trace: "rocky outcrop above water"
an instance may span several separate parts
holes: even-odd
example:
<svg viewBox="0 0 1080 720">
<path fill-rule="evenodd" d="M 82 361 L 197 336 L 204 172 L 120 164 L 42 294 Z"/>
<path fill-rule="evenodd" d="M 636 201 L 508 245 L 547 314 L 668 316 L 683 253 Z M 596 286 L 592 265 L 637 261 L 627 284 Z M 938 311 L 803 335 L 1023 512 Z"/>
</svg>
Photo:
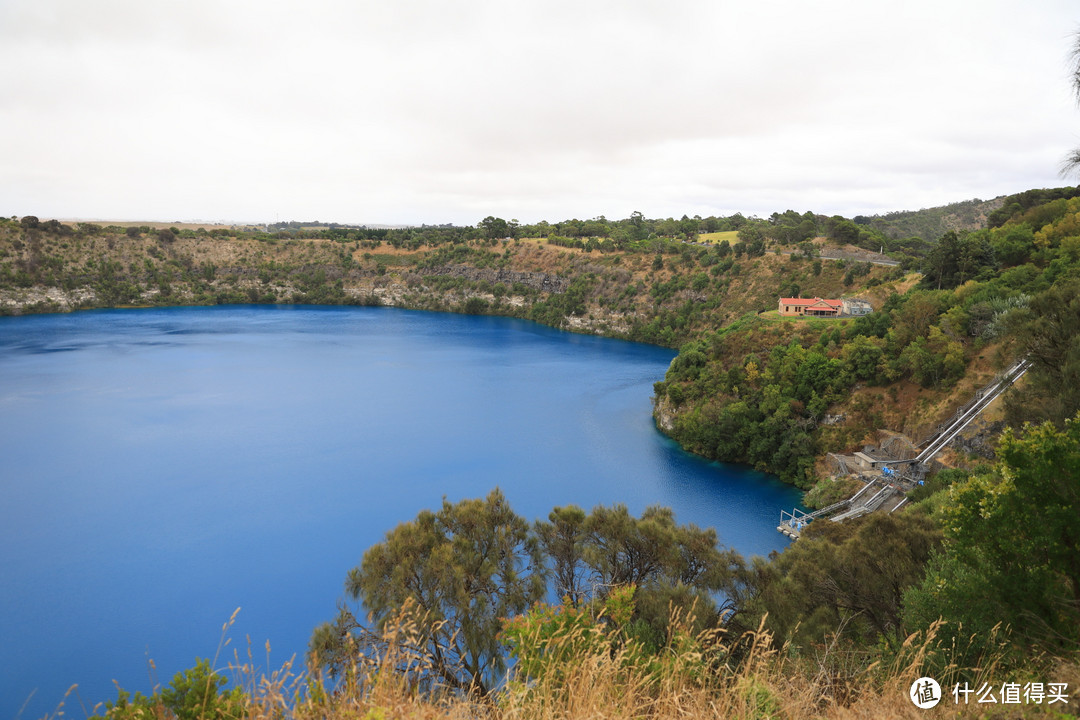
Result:
<svg viewBox="0 0 1080 720">
<path fill-rule="evenodd" d="M 25 288 L 0 290 L 0 314 L 21 314 L 25 312 L 64 312 L 84 307 L 91 307 L 96 305 L 98 301 L 96 293 L 91 288 L 79 288 L 68 290 L 52 287 L 31 287 Z"/>
<path fill-rule="evenodd" d="M 653 414 L 658 429 L 669 436 L 674 430 L 675 426 L 675 412 L 671 402 L 668 398 L 664 397 L 658 398 L 654 397 L 654 407 Z"/>
</svg>

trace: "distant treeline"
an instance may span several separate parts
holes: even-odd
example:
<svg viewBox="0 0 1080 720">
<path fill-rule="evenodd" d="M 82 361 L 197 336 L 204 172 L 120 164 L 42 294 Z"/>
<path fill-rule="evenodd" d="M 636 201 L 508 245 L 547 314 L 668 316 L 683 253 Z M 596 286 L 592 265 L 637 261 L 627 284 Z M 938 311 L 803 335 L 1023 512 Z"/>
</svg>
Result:
<svg viewBox="0 0 1080 720">
<path fill-rule="evenodd" d="M 544 238 L 556 245 L 606 252 L 631 249 L 635 242 L 652 239 L 669 239 L 698 242 L 703 234 L 734 232 L 747 247 L 759 240 L 781 245 L 795 245 L 821 236 L 833 242 L 891 254 L 899 258 L 924 256 L 943 234 L 997 227 L 1031 208 L 1057 200 L 1066 200 L 1080 194 L 1080 188 L 1065 187 L 1052 189 L 1037 189 L 989 200 L 974 199 L 933 208 L 850 218 L 795 211 L 775 212 L 765 218 L 736 213 L 728 216 L 648 218 L 638 211 L 623 219 L 611 220 L 602 215 L 583 220 L 574 218 L 556 222 L 542 221 L 530 225 L 489 215 L 474 226 L 445 224 L 395 228 L 370 227 L 330 223 L 292 221 L 267 225 L 267 232 L 279 238 L 385 241 L 396 247 L 413 248 L 482 239 Z"/>
</svg>

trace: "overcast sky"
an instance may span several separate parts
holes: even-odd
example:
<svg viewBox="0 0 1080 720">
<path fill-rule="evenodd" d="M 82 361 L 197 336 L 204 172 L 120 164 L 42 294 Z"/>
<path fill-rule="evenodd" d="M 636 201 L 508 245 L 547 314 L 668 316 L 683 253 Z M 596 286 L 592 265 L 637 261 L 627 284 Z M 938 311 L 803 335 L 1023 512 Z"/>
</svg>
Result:
<svg viewBox="0 0 1080 720">
<path fill-rule="evenodd" d="M 1080 18 L 1077 0 L 907 0 L 900 4 L 859 0 L 212 0 L 0 0 L 0 214 L 64 218 L 231 221 L 317 220 L 357 223 L 475 223 L 489 214 L 527 222 L 596 217 L 767 214 L 790 209 L 848 216 L 911 209 L 1079 182 L 1057 176 L 1061 160 L 1080 140 L 1080 111 L 1070 93 L 1068 59 Z"/>
</svg>

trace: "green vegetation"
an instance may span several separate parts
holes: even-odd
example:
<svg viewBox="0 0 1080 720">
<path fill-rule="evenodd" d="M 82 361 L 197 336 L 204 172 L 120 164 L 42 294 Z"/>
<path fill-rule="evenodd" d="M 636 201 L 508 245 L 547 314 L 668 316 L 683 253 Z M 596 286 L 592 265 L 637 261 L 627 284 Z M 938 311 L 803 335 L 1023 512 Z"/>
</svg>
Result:
<svg viewBox="0 0 1080 720">
<path fill-rule="evenodd" d="M 227 688 L 228 678 L 211 668 L 208 660 L 198 659 L 194 667 L 177 673 L 169 686 L 147 697 L 137 692 L 133 698 L 130 693 L 120 690 L 116 702 L 106 702 L 106 710 L 103 716 L 94 716 L 113 720 L 157 720 L 161 718 L 174 718 L 178 720 L 239 720 L 244 717 L 248 701 L 240 687 Z"/>
<path fill-rule="evenodd" d="M 741 717 L 811 714 L 821 698 L 848 708 L 901 687 L 909 672 L 935 669 L 958 681 L 986 679 L 989 668 L 1012 677 L 1071 678 L 1080 650 L 1080 544 L 1075 533 L 1080 434 L 1080 192 L 1066 187 L 1001 198 L 976 228 L 950 227 L 928 243 L 877 221 L 785 212 L 770 218 L 592 219 L 530 225 L 488 217 L 475 226 L 373 229 L 307 224 L 254 229 L 152 229 L 0 219 L 0 308 L 10 313 L 102 306 L 242 302 L 373 304 L 522 317 L 551 325 L 681 348 L 654 394 L 657 424 L 685 447 L 709 458 L 752 464 L 808 489 L 820 480 L 825 453 L 855 451 L 883 428 L 923 436 L 1003 367 L 1021 356 L 1033 361 L 1020 391 L 1009 394 L 996 464 L 977 466 L 961 455 L 912 495 L 904 512 L 807 527 L 800 542 L 776 558 L 747 561 L 717 546 L 714 532 L 677 525 L 669 511 L 654 507 L 636 519 L 623 508 L 556 508 L 546 521 L 531 525 L 514 514 L 500 494 L 444 506 L 390 532 L 348 577 L 347 594 L 374 614 L 369 627 L 349 607 L 313 635 L 310 688 L 280 707 L 324 717 L 345 698 L 373 717 L 418 702 L 482 703 L 509 717 L 544 717 L 549 707 L 597 710 L 582 698 L 647 715 L 683 696 Z M 180 685 L 209 686 L 224 705 L 265 701 L 257 692 L 233 698 L 208 667 L 199 666 L 150 699 L 121 695 L 109 714 L 181 717 Z M 777 320 L 777 296 L 839 297 L 843 293 L 869 299 L 876 311 L 858 318 Z M 822 482 L 807 498 L 825 505 L 852 491 L 850 482 Z M 871 265 L 849 247 L 892 252 L 900 267 Z M 849 249 L 843 260 L 821 258 L 822 249 Z"/>
<path fill-rule="evenodd" d="M 1080 416 L 1060 430 L 1048 423 L 1005 435 L 997 465 L 973 474 L 956 473 L 918 506 L 899 515 L 876 514 L 843 524 L 813 523 L 799 542 L 777 557 L 747 562 L 717 547 L 714 533 L 676 524 L 668 511 L 653 509 L 634 519 L 622 508 L 558 508 L 532 528 L 513 513 L 497 490 L 484 500 L 465 500 L 401 525 L 370 550 L 345 584 L 374 609 L 375 626 L 364 629 L 348 610 L 313 634 L 310 670 L 298 677 L 287 668 L 253 682 L 248 663 L 229 666 L 240 676 L 231 690 L 204 660 L 149 698 L 121 693 L 104 713 L 109 719 L 435 717 L 549 718 L 554 717 L 903 717 L 912 710 L 906 692 L 914 679 L 930 674 L 944 686 L 1035 682 L 1064 689 L 1071 705 L 1080 675 L 1080 542 L 1074 524 L 1080 510 Z M 1062 717 L 1048 704 L 1012 706 L 1008 716 Z M 542 582 L 553 579 L 565 598 L 555 606 L 538 601 Z M 706 589 L 723 589 L 727 603 L 719 613 Z"/>
<path fill-rule="evenodd" d="M 533 526 L 512 512 L 501 492 L 423 512 L 368 550 L 346 581 L 347 594 L 373 614 L 370 628 L 347 606 L 312 635 L 308 676 L 276 675 L 249 692 L 226 689 L 217 672 L 201 661 L 151 698 L 121 694 L 105 713 L 111 718 L 386 717 L 893 717 L 910 714 L 906 689 L 920 675 L 974 687 L 1027 680 L 1073 693 L 1068 703 L 1006 707 L 999 713 L 1062 717 L 1073 711 L 1080 668 L 1080 188 L 1057 188 L 912 212 L 850 219 L 787 211 L 763 218 L 597 218 L 530 225 L 489 216 L 473 227 L 373 229 L 291 222 L 264 229 L 186 230 L 65 225 L 32 217 L 0 221 L 0 306 L 18 312 L 86 306 L 191 302 L 364 302 L 526 317 L 552 325 L 680 347 L 655 396 L 657 423 L 686 447 L 707 457 L 752 464 L 806 488 L 817 482 L 822 454 L 852 449 L 886 426 L 917 435 L 945 417 L 998 369 L 1021 357 L 1032 361 L 1021 392 L 1011 391 L 994 463 L 972 466 L 961 457 L 913 492 L 903 512 L 808 525 L 798 543 L 776 557 L 748 561 L 717 545 L 715 531 L 677 525 L 670 511 L 653 507 L 636 519 L 623 508 L 557 508 Z M 763 316 L 779 295 L 833 297 L 846 291 L 873 299 L 876 312 L 857 318 L 784 320 Z M 824 504 L 850 491 L 848 480 L 821 482 L 809 496 Z M 870 266 L 849 247 L 889 253 L 902 262 L 897 270 Z M 821 245 L 848 249 L 847 260 L 822 260 Z M 1080 97 L 1080 44 L 1072 68 L 1074 89 Z M 1064 168 L 1080 168 L 1080 151 L 1072 151 Z M 966 704 L 958 712 L 994 713 Z"/>
<path fill-rule="evenodd" d="M 636 213 L 624 221 L 594 220 L 528 225 L 488 217 L 475 227 L 427 226 L 418 228 L 372 229 L 290 222 L 268 228 L 158 229 L 28 221 L 0 220 L 0 313 L 71 310 L 86 307 L 240 303 L 387 304 L 422 309 L 518 316 L 557 326 L 678 347 L 703 329 L 721 326 L 749 310 L 772 306 L 778 285 L 834 295 L 841 290 L 843 273 L 815 266 L 813 276 L 799 257 L 783 265 L 786 256 L 764 256 L 766 239 L 738 240 L 738 229 L 753 224 L 742 217 L 650 220 Z M 748 259 L 777 275 L 777 283 L 762 284 L 744 265 Z M 706 231 L 726 233 L 730 239 L 708 246 L 685 242 Z"/>
<path fill-rule="evenodd" d="M 769 322 L 768 318 L 750 316 L 684 344 L 663 382 L 656 385 L 657 412 L 672 436 L 694 452 L 719 460 L 749 463 L 806 488 L 818 481 L 814 458 L 849 449 L 875 430 L 889 427 L 916 435 L 934 423 L 914 424 L 919 418 L 895 398 L 900 387 L 914 385 L 943 399 L 964 385 L 970 368 L 990 351 L 1001 365 L 1021 354 L 1034 360 L 1025 396 L 1014 395 L 1008 400 L 1010 422 L 1047 419 L 1060 423 L 1080 410 L 1080 347 L 1075 344 L 1080 324 L 1080 197 L 1060 198 L 1024 209 L 1021 202 L 1005 204 L 1019 208 L 998 226 L 961 234 L 946 232 L 921 262 L 922 276 L 918 286 L 890 294 L 873 314 L 850 320 Z M 846 416 L 847 422 L 824 426 L 825 413 Z M 852 393 L 858 387 L 882 389 L 873 395 Z M 879 278 L 871 277 L 866 284 L 874 287 Z"/>
<path fill-rule="evenodd" d="M 1027 427 L 1022 434 L 1007 430 L 999 446 L 1000 461 L 988 472 L 976 473 L 952 484 L 937 514 L 945 535 L 945 546 L 933 557 L 921 582 L 914 583 L 904 596 L 905 616 L 912 627 L 924 627 L 941 617 L 946 620 L 946 641 L 971 636 L 968 661 L 974 662 L 993 649 L 994 629 L 1000 625 L 1013 662 L 1022 663 L 1037 650 L 1055 655 L 1075 655 L 1080 648 L 1080 529 L 1076 528 L 1080 512 L 1080 415 L 1056 429 L 1052 423 Z"/>
<path fill-rule="evenodd" d="M 715 531 L 676 525 L 670 509 L 650 508 L 639 518 L 632 517 L 623 506 L 596 508 L 589 514 L 573 506 L 553 509 L 548 521 L 531 526 L 510 509 L 504 496 L 496 489 L 485 499 L 446 503 L 436 514 L 425 510 L 412 522 L 401 524 L 365 553 L 361 565 L 348 573 L 346 593 L 370 612 L 374 625 L 366 627 L 344 606 L 335 622 L 318 627 L 311 641 L 311 661 L 338 677 L 348 673 L 353 654 L 386 645 L 386 634 L 405 621 L 417 629 L 415 647 L 433 673 L 429 680 L 457 690 L 488 695 L 506 673 L 505 652 L 499 637 L 505 618 L 519 616 L 554 590 L 572 611 L 610 602 L 613 588 L 635 588 L 637 597 L 619 627 L 653 653 L 664 645 L 671 608 L 696 609 L 704 619 L 718 617 L 711 594 L 729 584 L 738 560 L 736 553 L 718 550 Z"/>
<path fill-rule="evenodd" d="M 986 201 L 977 199 L 955 203 L 944 206 L 914 211 L 904 211 L 872 216 L 857 216 L 852 220 L 855 224 L 867 227 L 882 234 L 893 241 L 918 240 L 928 246 L 947 232 L 963 232 L 972 231 L 986 226 L 992 217 L 1002 209 L 1005 198 L 998 198 Z"/>
<path fill-rule="evenodd" d="M 1020 352 L 1032 361 L 1023 397 L 1015 395 L 1008 398 L 1007 413 L 1012 424 L 1017 427 L 1024 421 L 1050 421 L 1060 425 L 1080 411 L 1080 335 L 1076 332 L 1080 325 L 1080 280 L 1073 278 L 1057 283 L 1025 302 L 1018 303 L 1006 315 L 1007 327 L 1011 328 Z"/>
</svg>

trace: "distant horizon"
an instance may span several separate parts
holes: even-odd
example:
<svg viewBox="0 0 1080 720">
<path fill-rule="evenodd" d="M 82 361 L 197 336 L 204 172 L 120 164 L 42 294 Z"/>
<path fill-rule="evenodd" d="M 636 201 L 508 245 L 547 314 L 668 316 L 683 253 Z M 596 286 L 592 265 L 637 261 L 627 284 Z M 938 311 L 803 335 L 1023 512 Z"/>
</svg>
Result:
<svg viewBox="0 0 1080 720">
<path fill-rule="evenodd" d="M 56 220 L 63 223 L 88 223 L 116 225 L 120 227 L 146 225 L 175 225 L 228 227 L 245 226 L 266 226 L 284 223 L 303 223 L 320 226 L 336 225 L 374 229 L 397 229 L 430 226 L 449 225 L 459 227 L 472 227 L 478 224 L 486 215 L 471 223 L 439 222 L 415 222 L 379 223 L 298 218 L 267 220 L 238 220 L 172 219 L 125 219 L 85 217 L 54 217 L 28 213 L 24 215 L 3 215 L 7 217 L 22 217 L 28 215 L 37 217 L 41 220 Z M 881 217 L 896 213 L 917 212 L 936 209 L 967 202 L 988 202 L 1031 190 L 1047 189 L 1051 187 L 1037 188 L 1032 187 L 991 197 L 972 197 L 918 208 L 896 209 L 872 213 L 856 212 L 851 214 L 819 212 L 812 208 L 778 208 L 772 212 L 782 213 L 789 209 L 802 213 L 810 212 L 827 217 L 835 215 L 850 219 L 858 216 Z M 532 221 L 519 221 L 520 224 L 529 225 L 545 221 L 555 223 L 570 220 L 588 220 L 601 215 L 589 215 L 571 218 L 543 218 Z M 741 213 L 744 217 L 763 219 L 769 217 L 738 211 L 713 217 L 729 217 Z M 682 215 L 652 216 L 644 214 L 646 218 L 652 220 L 683 217 Z M 606 217 L 610 222 L 628 219 L 634 210 L 622 217 Z M 1064 180 L 1061 184 L 1052 187 L 1075 187 Z M 517 218 L 503 217 L 508 220 Z"/>
</svg>

